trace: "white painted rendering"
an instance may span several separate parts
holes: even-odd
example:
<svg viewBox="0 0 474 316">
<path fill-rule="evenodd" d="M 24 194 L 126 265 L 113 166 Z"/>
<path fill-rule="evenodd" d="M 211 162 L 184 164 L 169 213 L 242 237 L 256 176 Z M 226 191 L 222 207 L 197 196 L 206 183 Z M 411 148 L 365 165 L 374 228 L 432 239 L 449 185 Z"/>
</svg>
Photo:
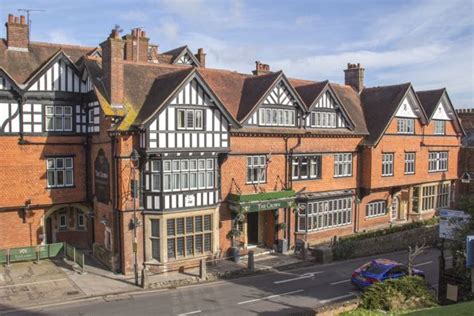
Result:
<svg viewBox="0 0 474 316">
<path fill-rule="evenodd" d="M 433 114 L 432 119 L 437 120 L 451 120 L 450 116 L 448 115 L 447 108 L 444 103 L 443 101 L 440 101 L 436 109 Z"/>
<path fill-rule="evenodd" d="M 420 115 L 416 114 L 414 105 L 410 101 L 408 97 L 405 97 L 402 102 L 395 115 L 395 117 L 414 118 L 418 118 L 419 116 Z M 379 105 L 382 106 L 384 105 Z"/>
</svg>

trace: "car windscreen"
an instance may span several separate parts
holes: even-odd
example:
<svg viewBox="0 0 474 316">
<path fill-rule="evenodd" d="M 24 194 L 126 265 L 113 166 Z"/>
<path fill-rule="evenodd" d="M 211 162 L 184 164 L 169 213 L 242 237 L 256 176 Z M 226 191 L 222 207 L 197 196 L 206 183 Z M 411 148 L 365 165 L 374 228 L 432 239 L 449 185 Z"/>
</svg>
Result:
<svg viewBox="0 0 474 316">
<path fill-rule="evenodd" d="M 387 267 L 383 265 L 375 264 L 371 264 L 363 271 L 365 272 L 376 275 L 384 273 L 387 269 Z"/>
</svg>

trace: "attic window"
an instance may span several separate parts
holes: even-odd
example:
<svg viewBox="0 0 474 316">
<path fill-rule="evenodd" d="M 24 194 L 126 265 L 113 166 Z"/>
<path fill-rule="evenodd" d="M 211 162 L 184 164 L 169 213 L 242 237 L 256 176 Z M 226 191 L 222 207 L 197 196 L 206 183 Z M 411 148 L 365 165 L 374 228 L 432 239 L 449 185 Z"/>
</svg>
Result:
<svg viewBox="0 0 474 316">
<path fill-rule="evenodd" d="M 177 111 L 178 119 L 177 124 L 177 128 L 181 130 L 202 130 L 203 128 L 203 110 L 183 109 L 178 109 Z"/>
</svg>

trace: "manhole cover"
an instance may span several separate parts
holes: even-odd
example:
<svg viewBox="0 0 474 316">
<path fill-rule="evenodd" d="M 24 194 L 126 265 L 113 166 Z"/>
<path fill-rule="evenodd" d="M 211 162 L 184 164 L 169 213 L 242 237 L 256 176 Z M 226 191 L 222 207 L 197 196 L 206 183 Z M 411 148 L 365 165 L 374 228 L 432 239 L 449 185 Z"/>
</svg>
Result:
<svg viewBox="0 0 474 316">
<path fill-rule="evenodd" d="M 81 293 L 78 291 L 69 291 L 65 293 L 67 294 L 66 295 L 70 296 L 75 295 L 77 295 Z"/>
</svg>

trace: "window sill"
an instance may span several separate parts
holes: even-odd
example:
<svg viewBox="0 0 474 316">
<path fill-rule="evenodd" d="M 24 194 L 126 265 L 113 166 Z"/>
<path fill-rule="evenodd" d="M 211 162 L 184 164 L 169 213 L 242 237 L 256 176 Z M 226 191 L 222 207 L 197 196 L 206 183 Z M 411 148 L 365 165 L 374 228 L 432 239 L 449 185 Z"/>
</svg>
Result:
<svg viewBox="0 0 474 316">
<path fill-rule="evenodd" d="M 366 219 L 371 219 L 382 218 L 388 215 L 386 212 L 385 214 L 375 215 L 367 216 L 366 214 Z"/>
<path fill-rule="evenodd" d="M 307 181 L 316 180 L 320 180 L 323 178 L 319 177 L 315 177 L 317 178 L 292 178 L 292 181 Z"/>
<path fill-rule="evenodd" d="M 67 189 L 76 188 L 76 186 L 74 185 L 72 186 L 68 186 L 52 187 L 46 187 L 47 190 L 52 190 L 63 189 Z"/>
<path fill-rule="evenodd" d="M 385 177 L 392 177 L 395 175 L 393 174 L 387 174 L 385 175 L 383 174 L 380 176 Z"/>
<path fill-rule="evenodd" d="M 334 178 L 348 178 L 352 177 L 352 173 L 351 175 L 334 175 Z"/>
<path fill-rule="evenodd" d="M 415 175 L 415 172 L 411 173 L 404 173 L 404 175 Z"/>
</svg>

